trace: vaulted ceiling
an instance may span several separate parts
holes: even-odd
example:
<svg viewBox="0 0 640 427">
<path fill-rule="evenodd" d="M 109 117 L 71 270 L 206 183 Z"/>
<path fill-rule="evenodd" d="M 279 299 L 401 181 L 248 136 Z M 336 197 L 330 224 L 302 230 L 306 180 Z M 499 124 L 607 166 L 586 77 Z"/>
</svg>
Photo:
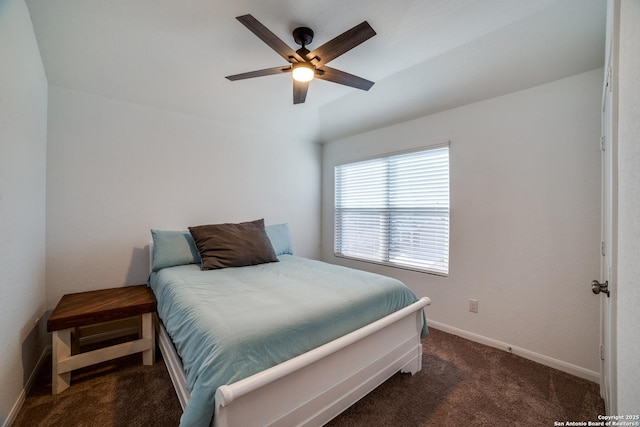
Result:
<svg viewBox="0 0 640 427">
<path fill-rule="evenodd" d="M 606 0 L 373 0 L 277 0 L 269 1 L 247 0 L 27 0 L 49 84 L 146 106 L 279 133 L 294 140 L 322 142 L 548 82 L 600 67 L 604 57 Z M 298 26 L 309 26 L 316 33 L 311 50 L 366 19 L 378 34 L 332 62 L 331 66 L 376 82 L 368 93 L 317 79 L 311 82 L 306 103 L 293 106 L 290 74 L 283 74 L 233 82 L 223 78 L 228 75 L 288 64 L 277 54 L 233 18 L 250 13 L 290 46 L 297 48 L 290 33 Z"/>
</svg>

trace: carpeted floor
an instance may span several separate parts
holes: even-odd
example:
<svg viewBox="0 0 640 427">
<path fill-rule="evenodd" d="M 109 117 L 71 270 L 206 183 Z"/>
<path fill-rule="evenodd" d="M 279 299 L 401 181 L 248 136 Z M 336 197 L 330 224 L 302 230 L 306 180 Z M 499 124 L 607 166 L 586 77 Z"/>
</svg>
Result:
<svg viewBox="0 0 640 427">
<path fill-rule="evenodd" d="M 596 384 L 538 364 L 508 353 L 478 344 L 431 328 L 430 336 L 423 340 L 423 370 L 415 375 L 397 374 L 327 425 L 333 427 L 346 427 L 507 426 L 553 426 L 555 421 L 596 421 L 598 414 L 604 414 L 604 406 Z M 182 411 L 162 359 L 158 358 L 154 366 L 142 366 L 140 354 L 73 372 L 71 388 L 56 396 L 51 396 L 50 362 L 40 374 L 13 426 L 56 426 L 177 426 Z"/>
</svg>

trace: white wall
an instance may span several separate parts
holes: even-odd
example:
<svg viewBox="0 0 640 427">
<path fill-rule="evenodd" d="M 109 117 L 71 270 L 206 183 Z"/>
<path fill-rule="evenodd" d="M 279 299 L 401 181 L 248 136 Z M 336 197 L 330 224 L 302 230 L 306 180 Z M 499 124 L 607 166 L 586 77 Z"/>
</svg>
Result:
<svg viewBox="0 0 640 427">
<path fill-rule="evenodd" d="M 0 426 L 13 417 L 24 396 L 24 387 L 43 349 L 43 334 L 36 325 L 36 320 L 44 311 L 45 287 L 45 205 L 47 98 L 47 83 L 28 10 L 23 0 L 6 0 L 0 3 L 0 237 Z"/>
<path fill-rule="evenodd" d="M 480 336 L 487 342 L 506 343 L 526 356 L 554 365 L 597 382 L 599 369 L 599 299 L 591 294 L 590 281 L 599 276 L 600 209 L 600 101 L 603 70 L 599 69 L 544 85 L 329 143 L 323 148 L 323 260 L 398 277 L 418 294 L 431 297 L 434 303 L 427 310 L 427 317 L 448 327 Z M 438 143 L 450 139 L 451 202 L 450 275 L 446 278 L 333 257 L 333 169 L 336 164 L 365 157 Z M 467 311 L 470 298 L 479 300 L 479 314 Z"/>
<path fill-rule="evenodd" d="M 617 322 L 617 354 L 618 414 L 640 415 L 640 313 L 638 306 L 640 299 L 640 145 L 640 56 L 640 2 L 622 0 L 620 12 L 619 83 L 618 126 L 618 149 L 619 161 L 618 178 L 619 182 L 618 255 Z"/>
<path fill-rule="evenodd" d="M 294 252 L 302 256 L 319 257 L 320 224 L 320 147 L 314 144 L 252 130 L 250 125 L 242 128 L 205 119 L 145 107 L 51 85 L 49 89 L 49 116 L 47 188 L 47 307 L 52 308 L 64 293 L 146 282 L 149 259 L 145 247 L 150 238 L 150 228 L 185 229 L 190 225 L 251 220 L 264 217 L 266 225 L 288 221 L 293 237 Z"/>
</svg>

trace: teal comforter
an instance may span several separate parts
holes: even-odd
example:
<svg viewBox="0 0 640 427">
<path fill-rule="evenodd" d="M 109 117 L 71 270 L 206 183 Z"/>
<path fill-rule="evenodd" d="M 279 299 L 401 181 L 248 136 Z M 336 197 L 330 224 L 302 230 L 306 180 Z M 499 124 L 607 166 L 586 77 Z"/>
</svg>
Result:
<svg viewBox="0 0 640 427">
<path fill-rule="evenodd" d="M 213 415 L 215 391 L 221 385 L 230 384 L 322 345 L 383 317 L 418 300 L 414 293 L 399 281 L 383 276 L 288 255 L 280 255 L 280 262 L 246 267 L 202 271 L 194 264 L 163 269 L 151 275 L 150 284 L 158 300 L 158 314 L 171 338 L 182 361 L 191 397 L 181 419 L 180 426 L 208 426 Z"/>
</svg>

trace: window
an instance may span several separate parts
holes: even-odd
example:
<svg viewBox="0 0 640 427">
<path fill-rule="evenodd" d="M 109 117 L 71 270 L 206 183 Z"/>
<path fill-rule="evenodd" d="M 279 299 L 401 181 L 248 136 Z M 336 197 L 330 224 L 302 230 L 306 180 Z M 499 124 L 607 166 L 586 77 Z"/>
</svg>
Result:
<svg viewBox="0 0 640 427">
<path fill-rule="evenodd" d="M 335 168 L 335 255 L 388 265 L 447 275 L 449 260 L 449 144 L 424 150 L 399 154 L 341 165 Z"/>
</svg>

